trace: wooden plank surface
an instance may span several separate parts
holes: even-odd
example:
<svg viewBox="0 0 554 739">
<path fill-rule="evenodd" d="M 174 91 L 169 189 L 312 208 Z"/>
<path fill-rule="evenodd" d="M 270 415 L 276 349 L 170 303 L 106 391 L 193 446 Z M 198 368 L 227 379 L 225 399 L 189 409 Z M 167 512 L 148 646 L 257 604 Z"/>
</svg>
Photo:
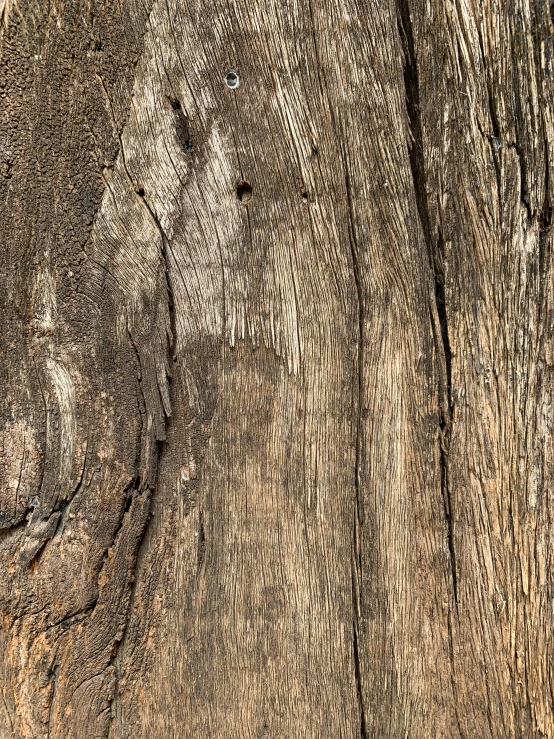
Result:
<svg viewBox="0 0 554 739">
<path fill-rule="evenodd" d="M 554 734 L 551 673 L 552 299 L 550 164 L 554 160 L 552 117 L 552 20 L 547 0 L 482 1 L 352 0 L 88 2 L 0 2 L 0 245 L 2 327 L 0 433 L 0 738 L 292 737 L 547 737 Z"/>
</svg>

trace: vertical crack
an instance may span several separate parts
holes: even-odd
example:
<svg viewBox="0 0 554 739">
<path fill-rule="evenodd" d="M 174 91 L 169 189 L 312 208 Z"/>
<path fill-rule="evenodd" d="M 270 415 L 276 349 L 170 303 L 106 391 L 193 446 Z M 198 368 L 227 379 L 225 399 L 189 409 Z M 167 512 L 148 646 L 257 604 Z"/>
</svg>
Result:
<svg viewBox="0 0 554 739">
<path fill-rule="evenodd" d="M 431 306 L 431 313 L 435 344 L 438 356 L 439 382 L 441 416 L 440 421 L 440 450 L 441 482 L 448 532 L 448 540 L 454 600 L 456 610 L 458 602 L 453 514 L 448 473 L 448 458 L 453 408 L 451 389 L 451 366 L 452 356 L 449 338 L 445 288 L 445 269 L 444 242 L 440 230 L 435 244 L 432 237 L 427 197 L 425 167 L 419 96 L 419 82 L 412 27 L 408 0 L 398 0 L 398 25 L 405 58 L 404 77 L 407 109 L 412 137 L 409 155 L 417 208 L 428 252 L 430 268 L 434 278 L 434 300 Z"/>
<path fill-rule="evenodd" d="M 442 233 L 439 228 L 436 240 L 433 239 L 429 212 L 420 106 L 419 80 L 409 4 L 409 0 L 398 0 L 398 27 L 405 58 L 404 77 L 407 110 L 412 138 L 409 154 L 410 164 L 418 213 L 428 253 L 429 267 L 433 277 L 434 288 L 430 308 L 435 346 L 438 358 L 440 419 L 439 423 L 440 439 L 440 464 L 441 486 L 446 521 L 454 610 L 458 613 L 457 571 L 454 532 L 454 514 L 449 483 L 449 470 L 448 457 L 453 416 L 452 385 L 452 355 L 449 337 L 445 282 L 445 247 Z M 453 610 L 449 608 L 448 623 L 449 655 L 451 667 L 451 682 L 455 714 L 459 735 L 463 736 L 457 705 L 455 675 L 455 663 L 453 629 Z"/>
<path fill-rule="evenodd" d="M 550 167 L 548 142 L 546 138 L 544 140 L 545 162 L 544 187 L 544 198 L 542 210 L 541 209 L 539 224 L 541 232 L 547 231 L 550 227 L 552 223 L 552 200 L 550 190 Z"/>
<path fill-rule="evenodd" d="M 350 243 L 354 276 L 357 294 L 358 316 L 358 342 L 357 365 L 358 378 L 356 424 L 355 476 L 354 477 L 356 504 L 356 511 L 354 531 L 354 549 L 355 555 L 352 570 L 353 618 L 353 646 L 355 673 L 360 717 L 360 733 L 361 739 L 368 739 L 367 726 L 363 694 L 360 661 L 359 637 L 361 614 L 361 588 L 362 566 L 360 534 L 360 530 L 364 517 L 360 478 L 362 426 L 363 386 L 364 345 L 364 327 L 365 311 L 359 260 L 359 251 L 355 231 L 355 220 L 352 199 L 351 186 L 346 157 L 343 150 L 342 155 L 344 164 L 345 182 L 349 212 Z"/>
<path fill-rule="evenodd" d="M 146 541 L 151 515 L 151 500 L 154 491 L 148 487 L 144 490 L 134 488 L 129 502 L 131 506 L 135 496 L 144 495 L 149 497 L 145 520 L 137 544 L 133 565 L 128 582 L 130 586 L 125 621 L 120 637 L 115 640 L 109 666 L 113 666 L 114 682 L 109 709 L 111 716 L 111 720 L 108 731 L 108 739 L 112 736 L 113 721 L 117 716 L 120 706 L 120 686 L 122 675 L 121 655 L 126 641 L 128 627 L 132 617 L 133 606 L 135 599 L 137 583 L 136 575 L 142 551 Z M 127 503 L 120 528 L 125 517 L 129 512 Z M 163 442 L 158 442 L 158 453 L 161 449 Z M 156 471 L 158 466 L 156 462 Z"/>
<path fill-rule="evenodd" d="M 51 688 L 50 699 L 48 711 L 48 720 L 46 725 L 47 731 L 47 739 L 51 738 L 52 719 L 53 697 L 56 691 L 57 685 L 59 679 L 60 669 L 56 663 L 54 657 L 54 664 L 51 666 L 49 674 L 51 674 L 52 678 L 50 682 Z M 13 730 L 13 724 L 12 726 L 12 732 Z M 10 721 L 11 724 L 11 718 Z"/>
<path fill-rule="evenodd" d="M 433 268 L 435 288 L 435 312 L 438 319 L 439 331 L 435 330 L 435 342 L 439 348 L 439 360 L 442 368 L 440 372 L 443 400 L 441 407 L 440 430 L 440 458 L 441 486 L 445 508 L 445 512 L 448 529 L 448 545 L 450 556 L 454 602 L 457 610 L 458 604 L 456 557 L 454 538 L 454 513 L 452 509 L 451 495 L 449 483 L 449 473 L 448 456 L 450 447 L 451 429 L 453 416 L 452 387 L 452 356 L 449 338 L 446 305 L 444 263 L 444 243 L 442 234 L 439 229 L 437 240 L 437 250 L 438 260 L 432 264 Z"/>
<path fill-rule="evenodd" d="M 361 488 L 361 470 L 363 390 L 364 342 L 365 305 L 359 257 L 359 249 L 355 228 L 356 219 L 353 204 L 347 154 L 344 147 L 344 137 L 339 134 L 340 126 L 336 120 L 332 104 L 327 91 L 324 68 L 321 62 L 317 39 L 315 18 L 311 0 L 307 0 L 312 27 L 314 51 L 316 60 L 319 83 L 322 95 L 328 99 L 333 129 L 338 139 L 343 167 L 348 209 L 349 240 L 357 299 L 357 331 L 358 337 L 356 362 L 357 366 L 357 407 L 355 412 L 356 434 L 354 479 L 355 495 L 355 512 L 353 553 L 351 566 L 353 611 L 353 648 L 354 670 L 359 711 L 360 739 L 368 739 L 366 712 L 363 695 L 360 652 L 361 600 L 362 565 L 360 530 L 364 520 L 363 502 Z M 312 152 L 316 145 L 312 144 Z"/>
<path fill-rule="evenodd" d="M 360 658 L 359 639 L 360 605 L 359 566 L 356 562 L 352 562 L 352 586 L 353 608 L 353 645 L 354 667 L 359 712 L 360 730 L 360 735 L 361 739 L 368 739 L 367 725 L 363 695 Z"/>
<path fill-rule="evenodd" d="M 552 221 L 552 200 L 550 190 L 550 168 L 548 142 L 545 137 L 544 143 L 545 154 L 544 195 L 543 205 L 539 218 L 538 251 L 538 265 L 539 297 L 537 323 L 540 333 L 540 342 L 542 345 L 545 332 L 544 326 L 547 308 L 547 297 L 548 293 L 547 284 L 547 278 L 549 257 L 550 251 L 549 246 Z"/>
<path fill-rule="evenodd" d="M 149 520 L 151 516 L 149 506 L 146 520 L 141 532 L 136 551 L 130 579 L 130 591 L 125 623 L 120 637 L 114 645 L 114 650 L 110 663 L 114 668 L 114 676 L 115 682 L 110 707 L 112 722 L 110 726 L 108 737 L 112 735 L 113 720 L 116 716 L 120 707 L 119 692 L 119 687 L 122 675 L 122 668 L 120 655 L 125 644 L 128 626 L 132 617 L 133 604 L 135 600 L 137 584 L 136 574 L 146 545 Z M 170 279 L 168 258 L 171 251 L 169 240 L 156 214 L 147 201 L 143 192 L 136 191 L 157 229 L 161 239 L 161 258 L 166 284 L 169 316 L 170 322 L 167 349 L 169 363 L 174 358 L 176 347 L 176 318 L 174 308 L 173 293 Z M 151 456 L 146 494 L 150 496 L 154 494 L 158 481 L 160 461 L 165 443 L 165 432 L 169 419 L 170 408 L 166 408 L 162 398 L 162 406 L 164 410 L 164 439 L 157 439 Z M 129 339 L 137 357 L 140 372 L 142 373 L 140 353 L 128 328 Z M 125 164 L 123 147 L 121 147 L 123 161 L 130 183 L 134 184 Z M 142 389 L 142 377 L 139 383 L 143 400 L 146 408 L 146 398 Z M 172 398 L 168 397 L 169 405 Z M 138 489 L 137 494 L 142 492 Z"/>
</svg>

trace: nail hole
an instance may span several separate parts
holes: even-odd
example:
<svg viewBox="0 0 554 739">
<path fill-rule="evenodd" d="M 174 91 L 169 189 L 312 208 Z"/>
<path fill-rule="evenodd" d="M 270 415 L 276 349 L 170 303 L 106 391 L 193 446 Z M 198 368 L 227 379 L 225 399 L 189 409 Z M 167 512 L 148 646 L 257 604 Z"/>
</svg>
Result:
<svg viewBox="0 0 554 739">
<path fill-rule="evenodd" d="M 303 191 L 301 195 L 302 199 L 304 202 L 308 202 L 308 193 L 305 191 Z"/>
<path fill-rule="evenodd" d="M 139 197 L 144 197 L 145 193 L 145 190 L 141 187 L 136 190 L 137 195 L 141 196 Z"/>
<path fill-rule="evenodd" d="M 236 69 L 229 69 L 226 74 L 224 79 L 226 84 L 228 88 L 233 89 L 237 89 L 240 84 L 240 75 Z"/>
<path fill-rule="evenodd" d="M 240 202 L 245 203 L 251 200 L 252 196 L 252 189 L 251 185 L 247 182 L 241 182 L 237 187 L 236 193 L 238 198 Z"/>
</svg>

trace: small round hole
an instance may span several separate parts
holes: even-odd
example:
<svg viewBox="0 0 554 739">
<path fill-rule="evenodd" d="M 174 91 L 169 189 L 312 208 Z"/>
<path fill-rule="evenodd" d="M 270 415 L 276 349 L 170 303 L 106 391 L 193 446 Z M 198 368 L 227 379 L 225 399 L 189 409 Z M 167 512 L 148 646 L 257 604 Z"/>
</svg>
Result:
<svg viewBox="0 0 554 739">
<path fill-rule="evenodd" d="M 233 89 L 237 89 L 240 84 L 240 75 L 236 69 L 229 69 L 226 74 L 224 79 L 226 84 L 228 88 Z"/>
<path fill-rule="evenodd" d="M 251 185 L 247 182 L 241 182 L 237 187 L 236 193 L 238 198 L 241 203 L 246 203 L 251 200 L 252 196 L 252 189 Z"/>
<path fill-rule="evenodd" d="M 144 197 L 145 193 L 145 192 L 144 188 L 141 187 L 136 190 L 137 195 L 141 196 L 139 197 Z"/>
<path fill-rule="evenodd" d="M 301 195 L 303 202 L 308 202 L 309 197 L 307 192 L 305 191 L 303 191 Z"/>
<path fill-rule="evenodd" d="M 174 110 L 181 110 L 181 104 L 179 100 L 175 99 L 171 100 L 171 105 Z"/>
</svg>

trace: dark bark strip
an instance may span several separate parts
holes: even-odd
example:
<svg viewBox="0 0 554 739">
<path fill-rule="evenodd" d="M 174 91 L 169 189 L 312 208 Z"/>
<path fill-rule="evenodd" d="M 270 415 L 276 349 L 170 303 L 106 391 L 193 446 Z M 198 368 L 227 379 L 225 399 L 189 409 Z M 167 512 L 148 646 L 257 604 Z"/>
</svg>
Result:
<svg viewBox="0 0 554 739">
<path fill-rule="evenodd" d="M 152 378 L 136 333 L 130 342 L 125 329 L 119 337 L 115 325 L 118 287 L 112 264 L 94 265 L 90 243 L 91 227 L 100 210 L 105 177 L 117 157 L 119 136 L 136 61 L 140 56 L 140 37 L 149 11 L 148 4 L 113 8 L 100 3 L 90 16 L 63 2 L 51 7 L 21 1 L 2 35 L 2 109 L 0 159 L 9 151 L 9 178 L 0 181 L 3 217 L 0 222 L 2 292 L 12 291 L 12 309 L 3 312 L 5 349 L 14 341 L 13 366 L 4 349 L 0 371 L 3 385 L 11 388 L 2 422 L 22 427 L 23 463 L 17 488 L 15 512 L 22 525 L 2 538 L 2 681 L 5 715 L 0 716 L 0 736 L 6 723 L 14 737 L 106 736 L 113 690 L 113 661 L 127 626 L 130 589 L 138 549 L 144 534 L 149 509 L 148 461 L 140 459 L 140 446 L 151 447 L 142 413 L 157 414 L 151 393 L 141 394 Z M 9 490 L 11 472 L 5 477 L 5 446 L 1 458 L 0 520 L 14 507 L 4 497 Z M 132 352 L 142 350 L 140 380 Z M 24 407 L 17 408 L 17 394 L 28 397 Z M 32 427 L 35 406 L 41 407 L 34 431 Z M 113 106 L 105 106 L 115 88 Z"/>
</svg>

